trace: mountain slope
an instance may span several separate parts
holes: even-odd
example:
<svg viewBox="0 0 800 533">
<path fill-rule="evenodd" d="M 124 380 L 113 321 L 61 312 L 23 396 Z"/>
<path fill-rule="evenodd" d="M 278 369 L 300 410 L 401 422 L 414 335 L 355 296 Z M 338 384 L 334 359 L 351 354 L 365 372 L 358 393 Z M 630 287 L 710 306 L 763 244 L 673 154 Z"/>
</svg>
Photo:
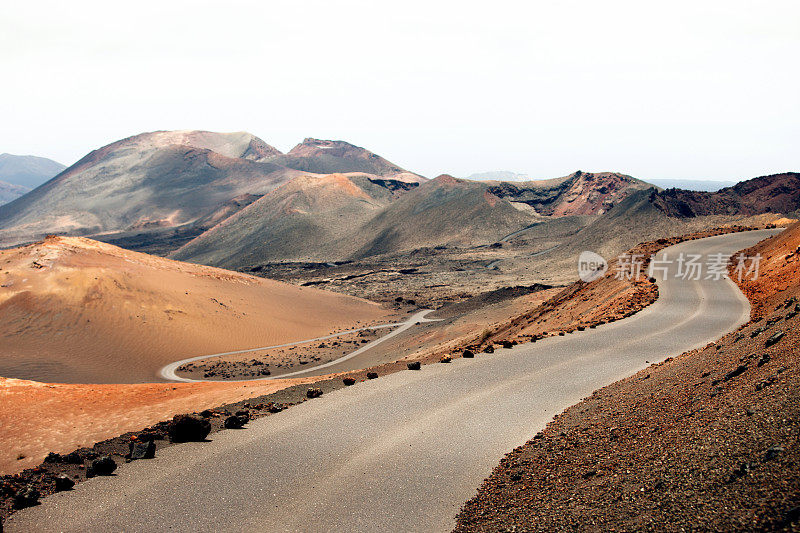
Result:
<svg viewBox="0 0 800 533">
<path fill-rule="evenodd" d="M 500 182 L 490 189 L 491 193 L 508 200 L 527 204 L 542 215 L 558 216 L 603 214 L 633 191 L 647 189 L 652 185 L 623 174 L 606 172 L 598 173 L 589 173 L 577 171 L 571 175 L 561 178 L 513 183 Z"/>
<path fill-rule="evenodd" d="M 125 250 L 85 238 L 55 237 L 33 245 L 0 251 L 0 259 L 4 266 L 0 278 L 0 345 L 4 346 L 0 364 L 0 376 L 73 383 L 129 383 L 154 381 L 161 366 L 185 357 L 307 339 L 383 318 L 385 313 L 378 305 L 359 299 L 308 288 L 299 287 L 214 268 L 182 263 Z"/>
<path fill-rule="evenodd" d="M 228 200 L 245 193 L 261 194 L 301 173 L 266 161 L 280 152 L 247 133 L 221 134 L 206 132 L 154 132 L 127 138 L 92 152 L 56 177 L 25 196 L 0 208 L 0 243 L 7 245 L 39 238 L 48 233 L 66 233 L 82 235 L 121 231 L 150 225 L 177 226 L 190 222 L 209 213 Z"/>
<path fill-rule="evenodd" d="M 415 187 L 415 183 L 377 179 L 358 174 L 332 174 L 324 177 L 305 176 L 299 177 L 267 194 L 243 210 L 177 250 L 172 256 L 177 259 L 232 268 L 258 264 L 265 261 L 294 260 L 328 261 L 344 258 L 352 248 L 353 232 L 398 196 Z"/>
<path fill-rule="evenodd" d="M 666 214 L 675 217 L 691 217 L 705 215 L 731 215 L 736 214 L 753 215 L 763 213 L 779 213 L 790 214 L 800 209 L 800 173 L 788 172 L 786 173 L 764 176 L 741 182 L 731 187 L 724 188 L 716 192 L 689 191 L 678 189 L 668 189 L 657 193 L 654 204 Z"/>
<path fill-rule="evenodd" d="M 363 243 L 353 252 L 352 257 L 360 258 L 372 255 L 443 245 L 460 246 L 471 246 L 496 242 L 507 234 L 531 224 L 537 217 L 532 213 L 516 208 L 512 203 L 491 193 L 490 184 L 457 179 L 447 175 L 442 175 L 422 185 L 391 204 L 362 227 L 353 238 L 353 242 Z"/>
<path fill-rule="evenodd" d="M 62 171 L 67 167 L 57 162 L 43 157 L 15 155 L 4 153 L 0 155 L 0 181 L 24 187 L 28 190 L 35 188 Z"/>
</svg>

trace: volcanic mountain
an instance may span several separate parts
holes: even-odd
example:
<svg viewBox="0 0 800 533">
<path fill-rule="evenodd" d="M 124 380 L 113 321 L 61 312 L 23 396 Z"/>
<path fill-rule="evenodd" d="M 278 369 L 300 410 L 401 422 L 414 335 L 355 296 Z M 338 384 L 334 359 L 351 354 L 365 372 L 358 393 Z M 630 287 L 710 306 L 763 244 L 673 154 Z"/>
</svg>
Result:
<svg viewBox="0 0 800 533">
<path fill-rule="evenodd" d="M 380 254 L 405 252 L 425 247 L 448 246 L 466 247 L 491 244 L 516 231 L 543 220 L 536 208 L 558 217 L 579 214 L 593 215 L 601 213 L 645 185 L 637 180 L 617 174 L 589 174 L 577 173 L 569 177 L 546 181 L 518 183 L 473 181 L 443 175 L 420 184 L 392 179 L 381 180 L 354 174 L 296 179 L 269 193 L 248 207 L 182 247 L 172 255 L 177 259 L 238 269 L 273 261 L 330 261 L 360 259 Z"/>
<path fill-rule="evenodd" d="M 53 160 L 41 157 L 26 155 L 15 155 L 4 153 L 0 155 L 0 181 L 24 187 L 28 190 L 35 188 L 64 170 L 65 166 Z"/>
<path fill-rule="evenodd" d="M 153 241 L 168 251 L 209 228 L 209 220 L 219 221 L 255 199 L 294 178 L 335 167 L 354 172 L 364 168 L 378 175 L 412 181 L 424 180 L 361 148 L 337 141 L 306 141 L 286 155 L 249 133 L 217 133 L 201 131 L 159 131 L 138 135 L 116 142 L 92 152 L 50 181 L 14 202 L 0 208 L 0 245 L 11 245 L 36 239 L 48 234 L 93 235 L 134 248 L 152 246 Z"/>
<path fill-rule="evenodd" d="M 602 214 L 618 203 L 634 190 L 644 190 L 653 186 L 627 175 L 609 172 L 591 173 L 577 171 L 568 176 L 549 180 L 541 180 L 522 182 L 500 182 L 491 187 L 489 191 L 499 197 L 512 201 L 526 204 L 542 215 L 558 216 Z"/>
<path fill-rule="evenodd" d="M 50 159 L 33 156 L 22 156 L 5 153 L 0 155 L 0 205 L 20 197 L 35 187 L 43 183 L 57 174 L 64 170 L 65 166 Z"/>
<path fill-rule="evenodd" d="M 421 176 L 407 171 L 379 156 L 366 150 L 343 141 L 322 140 L 310 138 L 306 138 L 302 143 L 296 146 L 286 154 L 277 157 L 272 161 L 288 168 L 316 174 L 327 174 L 353 172 L 357 172 L 384 177 L 390 177 L 395 180 L 411 182 L 420 182 L 425 180 Z"/>
<path fill-rule="evenodd" d="M 0 251 L 3 267 L 0 277 L 0 343 L 4 348 L 0 361 L 0 376 L 33 379 L 40 381 L 83 383 L 129 383 L 155 381 L 159 367 L 186 357 L 305 340 L 383 319 L 387 312 L 369 301 L 309 288 L 303 288 L 238 273 L 150 256 L 80 237 L 53 237 L 32 245 Z"/>
<path fill-rule="evenodd" d="M 691 217 L 705 215 L 731 215 L 738 214 L 753 215 L 763 213 L 777 213 L 790 214 L 800 209 L 800 173 L 788 172 L 786 173 L 764 176 L 741 182 L 731 187 L 727 187 L 715 192 L 690 191 L 679 189 L 668 189 L 657 193 L 652 200 L 657 207 L 669 216 L 678 217 Z"/>
</svg>

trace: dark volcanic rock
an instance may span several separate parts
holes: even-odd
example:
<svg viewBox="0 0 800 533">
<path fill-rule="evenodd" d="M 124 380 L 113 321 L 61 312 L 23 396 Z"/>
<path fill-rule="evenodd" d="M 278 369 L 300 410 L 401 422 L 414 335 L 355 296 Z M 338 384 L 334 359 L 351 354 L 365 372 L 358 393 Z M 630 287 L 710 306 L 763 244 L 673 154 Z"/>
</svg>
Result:
<svg viewBox="0 0 800 533">
<path fill-rule="evenodd" d="M 307 398 L 311 399 L 316 398 L 322 395 L 323 393 L 322 389 L 316 388 L 309 388 L 306 393 Z"/>
<path fill-rule="evenodd" d="M 92 461 L 90 467 L 94 475 L 99 475 L 104 476 L 111 475 L 116 470 L 117 466 L 116 462 L 110 456 L 102 456 Z M 88 474 L 88 468 L 87 470 L 87 476 Z"/>
<path fill-rule="evenodd" d="M 777 343 L 784 337 L 784 333 L 783 331 L 779 331 L 772 335 L 765 343 L 765 347 L 769 347 Z"/>
<path fill-rule="evenodd" d="M 21 490 L 15 494 L 13 503 L 15 508 L 20 509 L 33 506 L 37 504 L 40 496 L 40 492 L 34 488 L 29 486 Z"/>
<path fill-rule="evenodd" d="M 467 349 L 463 351 L 462 356 L 464 358 L 474 358 L 474 354 L 471 350 Z"/>
<path fill-rule="evenodd" d="M 343 378 L 343 381 L 344 385 L 349 386 L 351 386 L 355 384 L 355 379 L 350 377 L 345 377 L 347 378 Z"/>
<path fill-rule="evenodd" d="M 244 418 L 236 415 L 231 415 L 226 418 L 224 422 L 224 427 L 227 429 L 241 429 L 245 425 L 246 421 Z"/>
<path fill-rule="evenodd" d="M 421 368 L 421 363 L 418 361 L 414 361 L 412 362 L 408 362 L 406 367 L 410 370 L 420 370 Z"/>
<path fill-rule="evenodd" d="M 377 372 L 368 372 L 367 374 L 367 378 L 370 379 L 374 379 L 378 378 L 378 376 Z"/>
<path fill-rule="evenodd" d="M 724 378 L 724 381 L 727 381 L 744 373 L 748 368 L 746 365 L 739 365 L 737 368 L 727 373 Z"/>
<path fill-rule="evenodd" d="M 63 474 L 55 477 L 55 489 L 59 492 L 69 490 L 75 485 L 75 481 L 69 477 Z"/>
<path fill-rule="evenodd" d="M 149 459 L 155 457 L 156 446 L 152 439 L 146 441 L 140 440 L 135 441 L 131 441 L 129 445 L 129 459 L 134 460 Z"/>
<path fill-rule="evenodd" d="M 187 414 L 181 414 L 175 416 L 168 426 L 168 434 L 171 442 L 179 442 L 204 441 L 210 432 L 211 428 L 210 422 L 202 418 Z"/>
</svg>

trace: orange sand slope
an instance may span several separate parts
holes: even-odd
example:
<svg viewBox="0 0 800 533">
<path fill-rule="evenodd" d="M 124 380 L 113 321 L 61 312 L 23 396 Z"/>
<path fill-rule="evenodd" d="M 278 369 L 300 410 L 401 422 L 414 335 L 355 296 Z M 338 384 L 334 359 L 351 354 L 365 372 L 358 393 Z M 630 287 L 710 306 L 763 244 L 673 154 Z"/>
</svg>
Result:
<svg viewBox="0 0 800 533">
<path fill-rule="evenodd" d="M 311 338 L 347 329 L 386 321 L 388 311 L 371 302 L 315 289 L 299 287 L 215 268 L 183 263 L 138 253 L 83 238 L 52 237 L 31 245 L 0 252 L 0 376 L 64 383 L 130 383 L 155 381 L 157 371 L 165 364 L 185 357 L 263 346 Z"/>
<path fill-rule="evenodd" d="M 112 385 L 49 384 L 23 380 L 0 378 L 0 474 L 12 473 L 40 464 L 49 451 L 64 453 L 130 431 L 137 431 L 162 420 L 167 420 L 177 413 L 199 411 L 257 396 L 269 394 L 290 386 L 314 381 L 320 378 L 304 378 L 238 383 L 213 382 L 195 383 L 155 383 Z"/>
</svg>

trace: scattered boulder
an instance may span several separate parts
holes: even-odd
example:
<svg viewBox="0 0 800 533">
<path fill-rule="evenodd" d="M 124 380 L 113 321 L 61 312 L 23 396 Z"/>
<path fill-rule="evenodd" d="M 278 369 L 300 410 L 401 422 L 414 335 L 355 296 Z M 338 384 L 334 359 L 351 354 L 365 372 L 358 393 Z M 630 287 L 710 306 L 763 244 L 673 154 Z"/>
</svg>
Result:
<svg viewBox="0 0 800 533">
<path fill-rule="evenodd" d="M 47 456 L 45 457 L 44 462 L 47 463 L 60 463 L 65 462 L 64 457 L 57 453 L 53 452 L 49 452 Z"/>
<path fill-rule="evenodd" d="M 729 481 L 734 481 L 737 479 L 746 475 L 751 471 L 751 467 L 749 463 L 741 463 L 737 469 L 731 474 Z"/>
<path fill-rule="evenodd" d="M 474 358 L 474 354 L 471 350 L 467 349 L 463 351 L 462 356 L 464 358 Z"/>
<path fill-rule="evenodd" d="M 168 434 L 171 442 L 181 442 L 204 441 L 212 429 L 208 420 L 189 414 L 180 414 L 174 416 L 172 421 L 168 423 Z"/>
<path fill-rule="evenodd" d="M 319 397 L 323 394 L 323 391 L 319 388 L 308 388 L 306 394 L 307 398 L 311 399 Z"/>
<path fill-rule="evenodd" d="M 40 497 L 40 492 L 33 487 L 29 486 L 17 492 L 14 496 L 13 504 L 16 509 L 21 509 L 37 505 Z"/>
<path fill-rule="evenodd" d="M 502 341 L 501 344 L 502 348 L 507 349 L 508 349 L 512 348 L 514 344 L 510 341 L 506 340 L 504 341 Z"/>
<path fill-rule="evenodd" d="M 225 418 L 224 425 L 225 429 L 241 429 L 245 425 L 247 421 L 242 417 L 235 415 L 231 415 Z"/>
<path fill-rule="evenodd" d="M 116 462 L 110 456 L 102 456 L 93 460 L 87 470 L 87 477 L 93 477 L 98 475 L 103 476 L 107 476 L 112 474 L 116 470 L 117 466 Z"/>
<path fill-rule="evenodd" d="M 55 490 L 58 492 L 69 490 L 73 488 L 75 484 L 75 481 L 66 475 L 62 474 L 55 478 Z"/>
<path fill-rule="evenodd" d="M 764 457 L 764 461 L 769 461 L 776 458 L 786 450 L 781 446 L 773 446 L 766 450 Z"/>
<path fill-rule="evenodd" d="M 489 354 L 494 353 L 494 349 L 493 345 L 489 345 L 484 349 L 484 353 L 488 353 Z"/>
<path fill-rule="evenodd" d="M 446 356 L 442 356 L 440 360 L 440 363 L 449 363 L 453 360 L 452 359 L 450 356 L 444 355 Z"/>
<path fill-rule="evenodd" d="M 343 384 L 346 386 L 351 386 L 355 384 L 356 382 L 357 381 L 353 378 L 351 377 L 347 377 L 343 378 Z"/>
<path fill-rule="evenodd" d="M 200 412 L 200 416 L 204 418 L 210 418 L 214 416 L 214 412 L 211 410 L 207 409 Z"/>
<path fill-rule="evenodd" d="M 765 347 L 769 347 L 772 346 L 780 341 L 784 336 L 784 332 L 782 331 L 778 331 L 769 338 L 765 343 Z"/>
<path fill-rule="evenodd" d="M 367 378 L 370 379 L 374 379 L 378 378 L 378 373 L 376 372 L 368 372 L 367 374 Z"/>
<path fill-rule="evenodd" d="M 748 368 L 746 365 L 739 365 L 737 368 L 727 373 L 724 378 L 724 381 L 727 381 L 736 377 L 744 373 Z"/>
<path fill-rule="evenodd" d="M 150 459 L 155 457 L 156 446 L 153 440 L 137 440 L 129 442 L 129 452 L 128 459 L 133 460 Z"/>
<path fill-rule="evenodd" d="M 418 361 L 414 361 L 412 362 L 408 362 L 406 367 L 410 370 L 420 370 L 421 368 L 421 363 Z"/>
</svg>

